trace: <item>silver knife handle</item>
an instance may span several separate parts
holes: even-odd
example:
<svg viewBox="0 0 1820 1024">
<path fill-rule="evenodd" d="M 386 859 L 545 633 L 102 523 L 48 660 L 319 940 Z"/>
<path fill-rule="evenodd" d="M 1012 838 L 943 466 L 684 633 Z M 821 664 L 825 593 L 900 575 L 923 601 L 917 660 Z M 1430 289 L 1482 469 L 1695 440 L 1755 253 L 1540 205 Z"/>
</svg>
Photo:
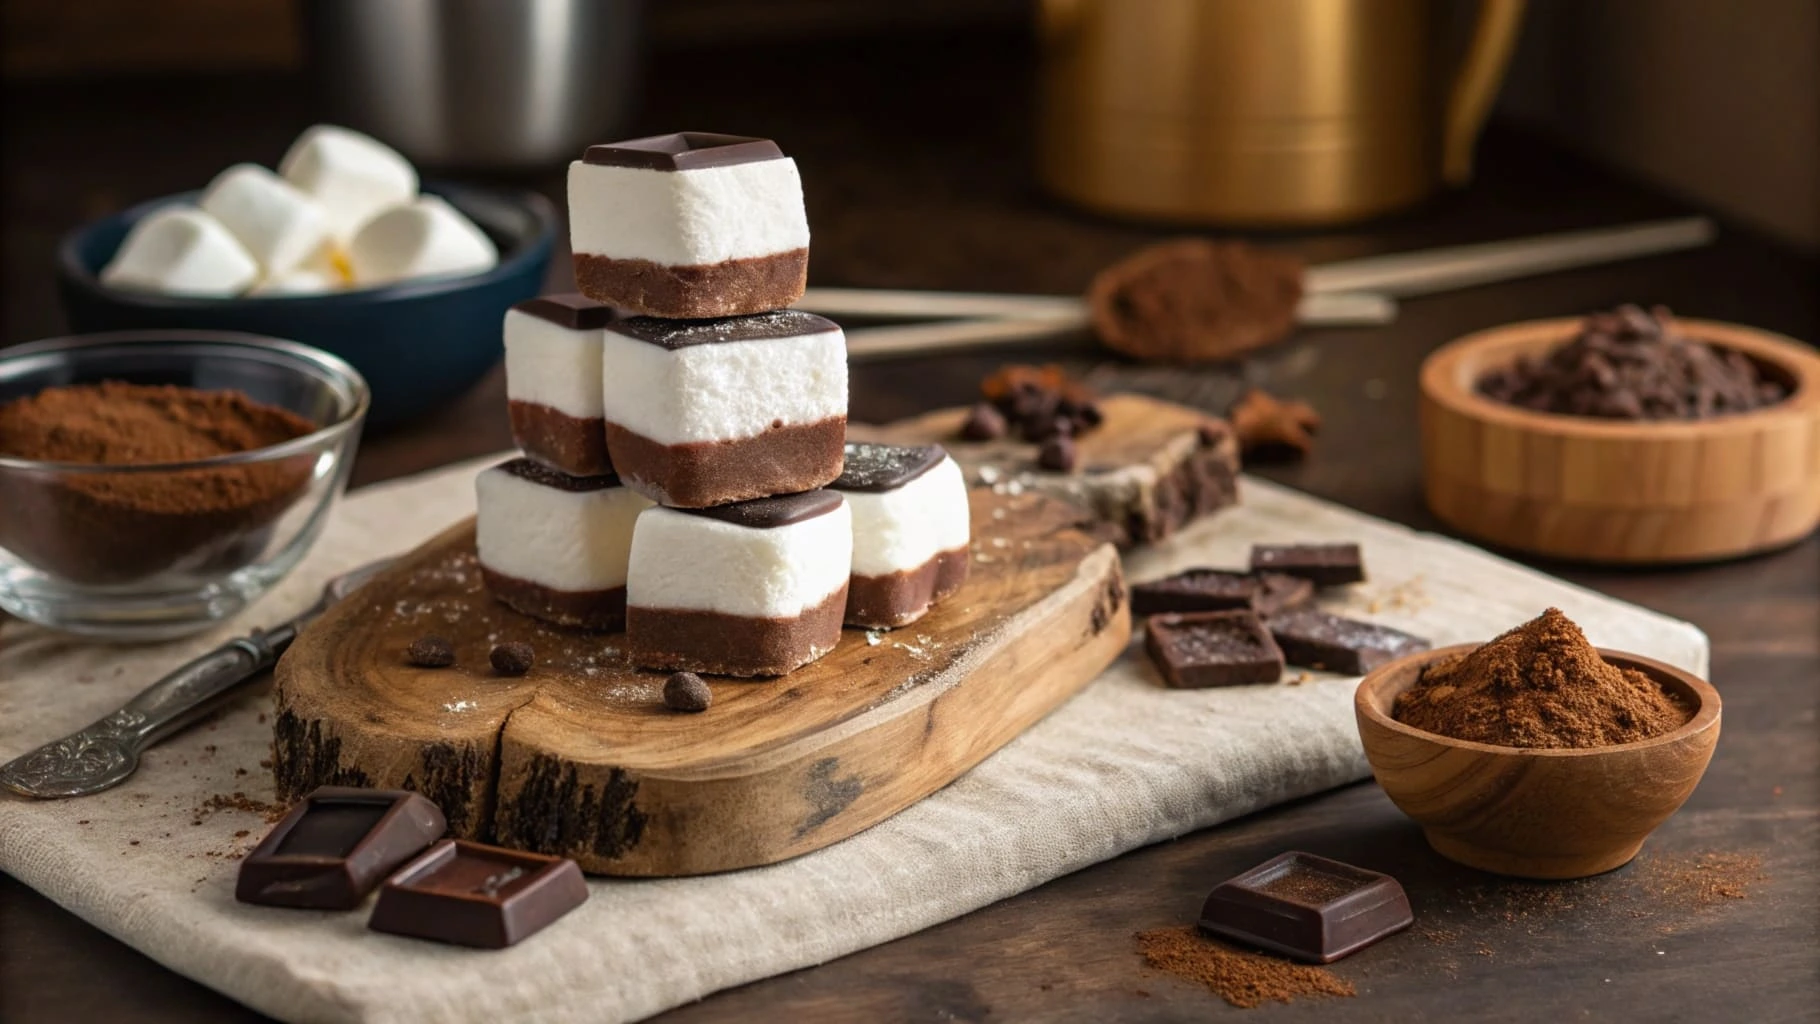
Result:
<svg viewBox="0 0 1820 1024">
<path fill-rule="evenodd" d="M 249 636 L 238 638 L 183 665 L 143 691 L 103 722 L 131 736 L 142 750 L 215 709 L 241 685 L 273 666 L 296 635 L 294 626 L 284 626 L 272 631 L 258 631 Z"/>
</svg>

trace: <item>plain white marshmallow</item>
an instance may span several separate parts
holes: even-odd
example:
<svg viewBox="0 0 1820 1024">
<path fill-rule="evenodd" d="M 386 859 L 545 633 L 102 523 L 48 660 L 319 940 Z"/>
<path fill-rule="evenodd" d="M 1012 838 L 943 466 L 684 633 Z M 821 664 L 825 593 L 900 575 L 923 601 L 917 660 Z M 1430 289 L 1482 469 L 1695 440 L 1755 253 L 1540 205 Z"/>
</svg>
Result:
<svg viewBox="0 0 1820 1024">
<path fill-rule="evenodd" d="M 670 266 L 697 266 L 791 251 L 809 246 L 809 232 L 799 174 L 795 162 L 787 157 L 733 165 L 674 171 L 572 163 L 568 179 L 572 247 L 576 253 L 620 259 L 640 259 Z"/>
<path fill-rule="evenodd" d="M 941 462 L 897 489 L 879 492 L 841 491 L 852 511 L 854 541 L 851 572 L 855 575 L 873 577 L 917 569 L 939 553 L 964 548 L 970 541 L 969 501 L 964 476 L 952 457 L 944 457 Z"/>
<path fill-rule="evenodd" d="M 667 445 L 754 437 L 776 427 L 815 423 L 846 414 L 849 391 L 844 334 L 837 328 L 802 335 L 690 345 L 672 350 L 623 335 L 608 325 L 603 339 L 602 378 L 606 419 L 655 442 Z"/>
<path fill-rule="evenodd" d="M 542 484 L 497 466 L 483 471 L 476 478 L 477 511 L 476 528 L 479 563 L 490 570 L 556 590 L 576 592 L 624 587 L 636 520 L 653 503 L 623 485 L 577 492 Z"/>
<path fill-rule="evenodd" d="M 439 197 L 426 195 L 400 206 L 391 207 L 368 221 L 348 244 L 347 254 L 356 286 L 380 285 L 413 278 L 477 273 L 492 268 L 498 261 L 497 249 L 491 240 L 466 217 Z"/>
<path fill-rule="evenodd" d="M 508 399 L 546 406 L 577 419 L 599 419 L 604 414 L 602 358 L 603 330 L 573 330 L 552 321 L 517 310 L 507 310 L 503 326 Z"/>
<path fill-rule="evenodd" d="M 634 532 L 627 581 L 627 605 L 641 608 L 707 611 L 751 618 L 792 618 L 823 601 L 848 582 L 851 564 L 852 520 L 845 502 L 830 512 L 797 522 L 770 528 L 752 528 L 656 505 L 641 512 Z"/>
<path fill-rule="evenodd" d="M 318 202 L 268 169 L 252 164 L 237 164 L 220 173 L 208 186 L 198 203 L 200 209 L 214 217 L 234 235 L 259 264 L 266 277 L 280 277 L 319 257 L 333 241 L 326 216 Z"/>
<path fill-rule="evenodd" d="M 408 160 L 394 150 L 367 135 L 334 125 L 316 125 L 301 133 L 279 163 L 279 174 L 322 204 L 330 230 L 337 239 L 346 244 L 367 221 L 386 208 L 410 202 L 419 192 L 418 175 Z"/>
<path fill-rule="evenodd" d="M 259 278 L 259 264 L 225 226 L 208 214 L 191 206 L 161 208 L 139 221 L 129 231 L 112 260 L 101 271 L 100 280 L 108 286 L 195 297 L 233 297 L 243 292 Z"/>
</svg>

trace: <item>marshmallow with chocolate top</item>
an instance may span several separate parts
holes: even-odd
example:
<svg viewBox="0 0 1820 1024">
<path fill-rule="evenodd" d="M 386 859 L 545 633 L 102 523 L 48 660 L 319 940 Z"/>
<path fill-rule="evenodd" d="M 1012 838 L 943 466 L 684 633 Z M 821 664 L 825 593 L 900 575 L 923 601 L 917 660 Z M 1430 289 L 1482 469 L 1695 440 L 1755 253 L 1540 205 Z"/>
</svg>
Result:
<svg viewBox="0 0 1820 1024">
<path fill-rule="evenodd" d="M 478 558 L 487 587 L 494 596 L 519 612 L 553 623 L 598 630 L 624 629 L 627 573 L 635 521 L 651 503 L 610 476 L 578 477 L 562 474 L 529 459 L 517 458 L 480 472 L 476 480 Z"/>
<path fill-rule="evenodd" d="M 639 667 L 741 676 L 783 675 L 828 653 L 838 642 L 847 595 L 852 543 L 852 519 L 841 494 L 819 490 L 703 509 L 649 508 L 640 514 L 633 537 L 627 583 L 627 651 Z"/>
<path fill-rule="evenodd" d="M 588 476 L 614 472 L 607 448 L 602 389 L 603 328 L 616 316 L 613 309 L 575 292 L 545 296 L 523 302 L 506 311 L 503 327 L 508 405 L 515 443 L 529 456 L 570 475 Z"/>
<path fill-rule="evenodd" d="M 644 315 L 671 318 L 705 318 L 750 314 L 786 307 L 802 296 L 806 280 L 809 234 L 798 167 L 772 141 L 752 137 L 686 132 L 589 147 L 582 160 L 571 163 L 568 186 L 574 270 L 580 290 L 592 298 Z"/>
<path fill-rule="evenodd" d="M 701 507 L 816 489 L 834 480 L 841 472 L 847 401 L 847 367 L 844 336 L 836 323 L 794 310 L 698 322 L 636 317 L 609 323 L 603 331 L 602 378 L 607 444 L 615 469 L 627 483 L 663 505 Z"/>
<path fill-rule="evenodd" d="M 922 617 L 934 603 L 957 590 L 967 577 L 969 566 L 970 516 L 967 489 L 961 469 L 940 445 L 904 446 L 863 443 L 846 444 L 844 471 L 829 489 L 841 492 L 850 506 L 853 522 L 853 558 L 845 621 L 854 626 L 888 628 L 906 625 Z"/>
</svg>

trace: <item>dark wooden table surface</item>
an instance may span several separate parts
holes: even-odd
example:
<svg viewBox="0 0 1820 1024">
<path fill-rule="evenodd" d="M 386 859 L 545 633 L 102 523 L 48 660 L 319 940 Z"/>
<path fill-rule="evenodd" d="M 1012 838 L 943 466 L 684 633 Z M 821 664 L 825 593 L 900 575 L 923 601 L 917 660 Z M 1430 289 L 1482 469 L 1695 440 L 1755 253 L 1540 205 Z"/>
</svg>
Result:
<svg viewBox="0 0 1820 1024">
<path fill-rule="evenodd" d="M 1273 1020 L 1463 1017 L 1486 1019 L 1814 1020 L 1820 989 L 1820 538 L 1755 559 L 1702 568 L 1626 572 L 1546 565 L 1569 580 L 1698 623 L 1713 640 L 1712 678 L 1726 699 L 1725 735 L 1702 786 L 1629 868 L 1594 880 L 1548 885 L 1500 882 L 1442 862 L 1372 783 L 1359 784 L 1124 856 L 924 932 L 818 967 L 725 992 L 670 1014 L 674 1021 L 774 1019 L 1163 1021 L 1201 1019 L 1229 1009 L 1207 991 L 1145 970 L 1133 951 L 1132 932 L 1191 920 L 1210 885 L 1289 847 L 1314 851 L 1394 873 L 1409 888 L 1419 927 L 1337 966 L 1359 997 L 1251 1010 Z M 811 205 L 815 283 L 1071 292 L 1100 265 L 1166 232 L 1092 218 L 1046 202 L 1029 183 L 1029 46 L 1019 38 L 970 42 L 668 57 L 653 61 L 640 128 L 696 127 L 774 135 L 800 159 Z M 1437 528 L 1418 497 L 1414 377 L 1423 355 L 1457 334 L 1514 319 L 1573 314 L 1626 301 L 1663 302 L 1686 314 L 1745 322 L 1810 340 L 1820 337 L 1817 263 L 1731 227 L 1708 250 L 1410 301 L 1392 328 L 1309 332 L 1241 367 L 1186 373 L 1102 363 L 1083 347 L 1030 346 L 1007 357 L 1062 358 L 1133 386 L 1222 408 L 1247 380 L 1314 402 L 1328 419 L 1319 450 L 1303 464 L 1262 470 L 1278 481 L 1419 528 Z M 273 161 L 312 112 L 299 82 L 285 77 L 10 85 L 5 94 L 3 344 L 59 332 L 48 259 L 56 235 L 88 217 L 134 200 L 197 186 L 232 160 Z M 1687 207 L 1505 129 L 1486 141 L 1478 184 L 1398 219 L 1331 233 L 1262 238 L 1317 260 L 1673 215 Z M 9 878 L 0 878 L 0 1021 L 229 1021 L 262 1019 L 93 929 Z M 500 373 L 434 417 L 366 443 L 356 468 L 357 485 L 421 470 L 508 445 Z M 875 421 L 964 400 L 998 357 L 910 360 L 855 369 L 852 415 Z M 1701 857 L 1747 866 L 1742 898 L 1698 899 Z M 560 194 L 559 175 L 531 182 Z"/>
</svg>

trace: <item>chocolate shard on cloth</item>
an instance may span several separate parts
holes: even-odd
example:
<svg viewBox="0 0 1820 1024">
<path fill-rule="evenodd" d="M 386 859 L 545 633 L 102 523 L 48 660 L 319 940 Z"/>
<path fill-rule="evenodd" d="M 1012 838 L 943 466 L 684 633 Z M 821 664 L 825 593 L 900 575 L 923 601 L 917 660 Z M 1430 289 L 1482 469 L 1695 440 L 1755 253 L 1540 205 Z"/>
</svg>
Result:
<svg viewBox="0 0 1820 1024">
<path fill-rule="evenodd" d="M 1331 543 L 1325 544 L 1253 545 L 1250 565 L 1253 572 L 1271 572 L 1304 578 L 1321 587 L 1361 582 L 1366 578 L 1359 546 L 1355 543 Z"/>
<path fill-rule="evenodd" d="M 1390 876 L 1312 854 L 1292 851 L 1278 856 L 1216 887 L 1205 900 L 1198 924 L 1203 930 L 1289 957 L 1312 963 L 1330 963 L 1410 926 L 1414 917 L 1403 886 Z"/>
<path fill-rule="evenodd" d="M 1334 672 L 1345 675 L 1362 675 L 1404 655 L 1430 649 L 1430 640 L 1384 626 L 1348 619 L 1311 608 L 1297 608 L 1271 615 L 1265 622 L 1290 665 Z"/>
<path fill-rule="evenodd" d="M 322 786 L 305 797 L 241 863 L 234 897 L 241 902 L 306 909 L 345 910 L 358 906 L 389 872 L 439 839 L 448 828 L 443 813 L 433 802 L 413 792 Z"/>
<path fill-rule="evenodd" d="M 1285 664 L 1284 656 L 1256 614 L 1249 609 L 1152 616 L 1146 625 L 1146 648 L 1167 685 L 1174 688 L 1195 688 L 1277 682 Z"/>
<path fill-rule="evenodd" d="M 588 891 L 580 869 L 573 860 L 451 839 L 437 844 L 385 882 L 368 925 L 373 930 L 465 946 L 494 949 L 511 946 L 541 930 L 587 900 Z"/>
</svg>

